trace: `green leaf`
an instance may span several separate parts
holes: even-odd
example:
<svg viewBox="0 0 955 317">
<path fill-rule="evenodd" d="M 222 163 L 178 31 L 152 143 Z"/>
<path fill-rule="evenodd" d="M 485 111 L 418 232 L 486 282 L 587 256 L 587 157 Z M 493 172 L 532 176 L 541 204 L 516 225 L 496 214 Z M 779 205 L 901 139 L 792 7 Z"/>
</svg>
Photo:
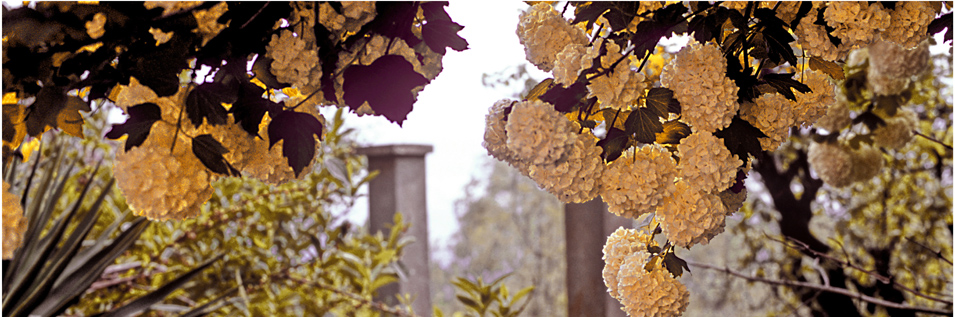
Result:
<svg viewBox="0 0 955 317">
<path fill-rule="evenodd" d="M 681 140 L 691 134 L 691 130 L 689 126 L 684 123 L 677 120 L 671 120 L 662 124 L 663 132 L 657 133 L 655 142 L 659 144 L 679 144 Z"/>
<path fill-rule="evenodd" d="M 686 261 L 676 256 L 674 252 L 671 251 L 664 256 L 663 262 L 663 266 L 675 277 L 681 277 L 684 268 L 689 272 L 690 270 L 688 266 Z"/>
<path fill-rule="evenodd" d="M 219 255 L 214 258 L 183 274 L 166 284 L 152 292 L 136 299 L 129 303 L 119 308 L 106 313 L 101 317 L 130 316 L 144 311 L 156 303 L 161 301 L 174 291 L 180 288 L 191 279 L 223 257 L 223 255 Z"/>
<path fill-rule="evenodd" d="M 474 300 L 468 297 L 461 295 L 456 295 L 457 300 L 467 307 L 470 308 L 475 311 L 481 311 L 482 307 Z"/>
<path fill-rule="evenodd" d="M 644 143 L 653 143 L 656 139 L 656 133 L 663 133 L 663 126 L 660 120 L 660 116 L 656 115 L 654 110 L 647 108 L 637 108 L 630 113 L 625 122 L 626 133 L 632 135 L 636 141 Z"/>
</svg>

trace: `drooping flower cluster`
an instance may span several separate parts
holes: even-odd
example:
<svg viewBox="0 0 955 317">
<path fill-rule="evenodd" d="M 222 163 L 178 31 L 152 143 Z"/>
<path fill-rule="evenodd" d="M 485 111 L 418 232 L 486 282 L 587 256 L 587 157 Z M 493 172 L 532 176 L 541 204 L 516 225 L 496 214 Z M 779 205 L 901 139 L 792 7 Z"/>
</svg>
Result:
<svg viewBox="0 0 955 317">
<path fill-rule="evenodd" d="M 935 17 L 936 13 L 929 2 L 919 1 L 906 1 L 897 3 L 895 8 L 891 14 L 891 21 L 889 25 L 882 34 L 882 39 L 893 41 L 899 44 L 906 49 L 914 47 L 928 37 L 928 26 Z"/>
<path fill-rule="evenodd" d="M 845 47 L 851 49 L 867 47 L 876 37 L 875 36 L 889 27 L 891 18 L 888 11 L 879 3 L 870 3 L 859 1 L 832 1 L 823 13 L 826 21 L 827 25 L 835 29 L 832 34 L 840 39 Z"/>
<path fill-rule="evenodd" d="M 670 316 L 680 316 L 686 309 L 689 302 L 689 293 L 684 285 L 675 279 L 672 274 L 662 267 L 662 261 L 656 256 L 652 261 L 649 253 L 644 250 L 639 250 L 625 257 L 616 276 L 618 283 L 617 289 L 618 299 L 624 306 L 626 313 L 631 316 L 651 316 L 655 317 Z"/>
<path fill-rule="evenodd" d="M 701 44 L 692 39 L 689 44 L 678 52 L 672 62 L 664 67 L 661 77 L 662 85 L 672 90 L 675 98 L 681 103 L 683 120 L 698 131 L 714 132 L 728 126 L 739 108 L 736 94 L 739 89 L 733 80 L 726 77 L 726 61 L 720 49 L 713 43 Z"/>
<path fill-rule="evenodd" d="M 716 194 L 708 193 L 699 190 L 696 185 L 685 179 L 676 183 L 676 191 L 671 200 L 658 211 L 658 216 L 662 217 L 662 227 L 670 241 L 676 245 L 687 247 L 700 243 L 707 244 L 709 240 L 724 231 L 726 210 L 723 203 Z"/>
<path fill-rule="evenodd" d="M 553 71 L 554 78 L 555 82 L 560 84 L 565 87 L 569 86 L 575 82 L 582 67 L 582 58 L 587 51 L 588 48 L 581 44 L 568 44 L 557 54 Z"/>
<path fill-rule="evenodd" d="M 587 44 L 587 38 L 581 29 L 570 25 L 549 3 L 538 3 L 521 14 L 517 30 L 517 34 L 521 44 L 524 44 L 526 59 L 545 72 L 553 69 L 557 54 L 561 52 L 567 44 Z"/>
<path fill-rule="evenodd" d="M 596 197 L 600 188 L 599 181 L 606 167 L 600 156 L 602 149 L 596 146 L 597 139 L 591 135 L 586 134 L 576 134 L 576 140 L 571 149 L 566 153 L 566 157 L 557 162 L 555 166 L 543 165 L 531 165 L 529 177 L 546 190 L 557 197 L 561 202 L 575 202 L 580 203 L 589 201 Z"/>
<path fill-rule="evenodd" d="M 2 183 L 2 220 L 3 224 L 2 233 L 2 246 L 3 252 L 2 257 L 4 260 L 12 258 L 14 253 L 23 243 L 23 236 L 27 228 L 28 222 L 25 217 L 17 195 L 10 192 L 11 185 L 5 181 Z"/>
<path fill-rule="evenodd" d="M 845 187 L 853 182 L 852 173 L 853 166 L 851 150 L 847 147 L 838 143 L 819 143 L 813 142 L 810 146 L 808 152 L 808 162 L 817 175 L 826 183 L 834 187 Z"/>
<path fill-rule="evenodd" d="M 598 101 L 606 107 L 618 110 L 626 110 L 635 99 L 639 97 L 646 87 L 644 83 L 645 77 L 643 73 L 631 71 L 629 63 L 621 62 L 614 66 L 614 63 L 620 60 L 623 56 L 620 52 L 620 47 L 613 40 L 609 40 L 606 44 L 607 55 L 600 56 L 601 69 L 609 70 L 613 67 L 606 76 L 600 76 L 592 79 L 587 87 L 589 92 L 588 97 L 597 97 Z M 596 44 L 590 51 L 598 50 L 600 42 Z M 592 59 L 586 63 L 592 63 Z"/>
<path fill-rule="evenodd" d="M 315 84 L 320 80 L 321 74 L 319 59 L 316 51 L 312 49 L 306 49 L 307 42 L 300 37 L 296 36 L 292 31 L 286 29 L 279 34 L 273 34 L 271 40 L 266 48 L 266 57 L 272 58 L 271 69 L 272 74 L 276 76 L 277 80 L 283 83 L 291 84 L 297 87 L 304 87 L 310 84 Z M 319 70 L 314 73 L 313 70 Z"/>
<path fill-rule="evenodd" d="M 867 84 L 876 95 L 893 95 L 901 93 L 909 84 L 912 76 L 918 75 L 928 69 L 929 61 L 929 48 L 927 40 L 911 49 L 904 49 L 896 43 L 888 41 L 878 41 L 869 47 L 869 66 L 867 74 Z"/>
<path fill-rule="evenodd" d="M 374 19 L 377 14 L 375 2 L 371 1 L 349 1 L 340 3 L 342 12 L 340 15 L 329 3 L 322 3 L 318 9 L 318 22 L 325 27 L 338 39 L 349 33 L 354 33 L 360 30 L 362 26 Z"/>
<path fill-rule="evenodd" d="M 846 127 L 851 123 L 850 110 L 848 107 L 846 98 L 844 94 L 840 93 L 835 96 L 836 102 L 826 110 L 826 114 L 819 119 L 814 123 L 814 127 L 823 129 L 829 132 L 837 132 Z"/>
<path fill-rule="evenodd" d="M 824 116 L 829 108 L 836 103 L 835 85 L 830 81 L 830 77 L 824 73 L 815 71 L 810 69 L 806 69 L 801 73 L 801 81 L 811 89 L 810 93 L 795 92 L 796 98 L 796 102 L 792 102 L 792 110 L 794 118 L 794 125 L 809 126 Z"/>
<path fill-rule="evenodd" d="M 620 227 L 613 232 L 608 238 L 603 248 L 603 258 L 605 265 L 602 271 L 603 279 L 611 296 L 620 299 L 618 274 L 625 259 L 632 254 L 642 251 L 646 253 L 647 247 L 647 243 L 656 244 L 649 235 L 640 232 L 634 229 L 627 229 Z"/>
<path fill-rule="evenodd" d="M 604 201 L 608 206 L 609 211 L 620 216 L 635 219 L 645 213 L 652 212 L 664 203 L 666 198 L 671 196 L 675 189 L 673 178 L 677 176 L 677 166 L 669 151 L 661 146 L 655 144 L 644 146 L 624 153 L 621 157 L 609 164 L 603 176 L 600 194 Z"/>
<path fill-rule="evenodd" d="M 143 144 L 128 151 L 117 151 L 114 172 L 117 183 L 132 210 L 137 214 L 158 220 L 179 219 L 194 217 L 198 214 L 200 206 L 210 198 L 213 190 L 210 183 L 212 176 L 191 150 L 192 139 L 176 132 L 176 126 L 162 121 L 153 124 L 150 135 Z M 176 143 L 173 148 L 173 139 Z"/>
<path fill-rule="evenodd" d="M 514 103 L 505 127 L 507 135 L 507 147 L 510 152 L 531 164 L 542 165 L 551 165 L 563 158 L 571 149 L 576 141 L 576 133 L 572 122 L 554 110 L 553 106 L 545 102 L 537 100 Z"/>
<path fill-rule="evenodd" d="M 795 121 L 792 102 L 781 95 L 777 94 L 765 94 L 755 99 L 753 103 L 744 103 L 741 107 L 740 113 L 742 118 L 761 130 L 767 137 L 759 139 L 763 150 L 772 151 L 776 150 L 780 145 L 788 139 L 790 127 L 794 125 Z"/>
<path fill-rule="evenodd" d="M 680 161 L 678 168 L 678 176 L 688 183 L 693 184 L 694 188 L 707 193 L 714 193 L 726 189 L 734 183 L 738 168 L 742 165 L 742 161 L 735 155 L 731 154 L 720 139 L 707 132 L 696 132 L 681 140 L 678 146 Z"/>
<path fill-rule="evenodd" d="M 815 24 L 808 20 L 803 20 L 794 31 L 797 38 L 797 42 L 804 50 L 808 51 L 808 55 L 817 56 L 826 60 L 834 61 L 845 57 L 845 55 L 849 50 L 843 45 L 839 47 L 835 46 L 830 40 L 827 32 L 824 26 Z M 808 17 L 817 17 L 819 8 L 814 2 L 814 7 L 809 11 Z"/>
<path fill-rule="evenodd" d="M 875 141 L 875 145 L 891 149 L 900 149 L 906 145 L 913 137 L 918 123 L 918 117 L 913 111 L 906 109 L 899 109 L 893 117 L 884 118 L 885 124 L 878 127 L 872 132 L 873 137 Z"/>
</svg>

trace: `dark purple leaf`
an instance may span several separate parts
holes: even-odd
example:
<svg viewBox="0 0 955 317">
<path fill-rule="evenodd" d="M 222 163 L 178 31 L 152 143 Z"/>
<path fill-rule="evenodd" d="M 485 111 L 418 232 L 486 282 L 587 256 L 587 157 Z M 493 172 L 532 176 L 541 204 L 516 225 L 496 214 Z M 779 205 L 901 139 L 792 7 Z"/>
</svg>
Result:
<svg viewBox="0 0 955 317">
<path fill-rule="evenodd" d="M 235 102 L 237 98 L 237 90 L 224 84 L 214 82 L 201 84 L 190 92 L 186 99 L 186 112 L 193 125 L 198 126 L 202 124 L 205 117 L 210 125 L 218 125 L 227 123 L 227 111 L 222 105 L 222 103 L 230 104 Z"/>
<path fill-rule="evenodd" d="M 778 91 L 779 93 L 783 95 L 788 99 L 796 101 L 795 95 L 792 90 L 793 89 L 803 93 L 808 93 L 812 91 L 807 85 L 791 78 L 795 73 L 784 73 L 782 74 L 767 74 L 763 76 L 763 80 Z"/>
<path fill-rule="evenodd" d="M 763 150 L 758 138 L 763 137 L 767 137 L 762 131 L 755 127 L 747 121 L 742 119 L 737 115 L 732 120 L 731 124 L 727 127 L 714 133 L 714 136 L 723 139 L 724 144 L 731 153 L 737 155 L 743 161 L 744 165 L 749 159 L 749 155 L 758 156 Z"/>
<path fill-rule="evenodd" d="M 602 156 L 605 162 L 611 162 L 620 157 L 623 151 L 629 142 L 629 135 L 623 130 L 614 127 L 609 129 L 606 136 L 595 144 L 603 149 Z"/>
<path fill-rule="evenodd" d="M 192 151 L 196 156 L 207 168 L 213 172 L 230 176 L 240 176 L 240 172 L 229 163 L 222 155 L 230 152 L 226 148 L 209 134 L 203 134 L 192 139 Z"/>
<path fill-rule="evenodd" d="M 422 28 L 422 35 L 425 42 L 431 50 L 443 55 L 446 53 L 446 46 L 457 51 L 462 51 L 468 48 L 468 42 L 456 33 L 465 27 L 453 22 L 441 20 L 427 22 Z"/>
<path fill-rule="evenodd" d="M 633 136 L 634 140 L 644 143 L 653 143 L 656 139 L 656 134 L 664 131 L 660 118 L 655 111 L 645 107 L 634 109 L 628 116 L 624 124 L 625 130 L 626 133 Z"/>
<path fill-rule="evenodd" d="M 588 102 L 586 98 L 588 92 L 586 83 L 582 81 L 578 81 L 566 88 L 559 84 L 555 85 L 551 88 L 547 92 L 540 96 L 540 100 L 552 104 L 558 112 L 565 113 L 570 112 L 579 107 L 579 106 Z"/>
<path fill-rule="evenodd" d="M 296 176 L 298 176 L 304 168 L 315 157 L 315 141 L 313 135 L 317 135 L 321 141 L 322 135 L 322 125 L 320 121 L 310 114 L 284 110 L 270 122 L 268 129 L 270 148 L 279 141 L 284 140 L 283 147 L 283 156 L 286 157 Z"/>
<path fill-rule="evenodd" d="M 251 135 L 259 137 L 259 126 L 265 113 L 271 110 L 281 109 L 282 105 L 271 101 L 262 97 L 264 89 L 250 82 L 241 84 L 239 90 L 239 97 L 230 110 L 233 114 L 235 122 L 240 124 L 243 129 Z"/>
<path fill-rule="evenodd" d="M 654 11 L 652 20 L 647 20 L 640 22 L 637 26 L 637 31 L 632 38 L 632 42 L 635 47 L 633 52 L 635 57 L 642 58 L 653 51 L 661 38 L 670 36 L 673 33 L 687 32 L 688 23 L 682 15 L 687 12 L 687 8 L 681 3 L 676 3 Z"/>
<path fill-rule="evenodd" d="M 152 126 L 156 121 L 161 120 L 161 110 L 158 105 L 151 103 L 146 103 L 130 107 L 126 110 L 129 116 L 125 123 L 114 125 L 111 129 L 105 136 L 110 139 L 118 139 L 124 134 L 128 135 L 125 145 L 124 151 L 128 151 L 132 148 L 140 145 L 145 141 L 149 134 Z"/>
<path fill-rule="evenodd" d="M 953 34 L 952 27 L 953 23 L 952 12 L 948 12 L 932 21 L 929 25 L 927 31 L 930 36 L 939 33 L 947 28 L 947 31 L 944 36 L 944 42 L 949 42 L 953 40 Z"/>
<path fill-rule="evenodd" d="M 429 81 L 422 75 L 414 71 L 413 66 L 400 55 L 386 55 L 377 59 L 370 65 L 353 65 L 345 69 L 343 76 L 344 80 L 343 87 L 345 103 L 354 110 L 367 101 L 376 114 L 383 115 L 390 121 L 401 125 L 411 110 L 415 101 L 415 97 L 410 90 L 419 86 L 426 85 Z"/>
</svg>

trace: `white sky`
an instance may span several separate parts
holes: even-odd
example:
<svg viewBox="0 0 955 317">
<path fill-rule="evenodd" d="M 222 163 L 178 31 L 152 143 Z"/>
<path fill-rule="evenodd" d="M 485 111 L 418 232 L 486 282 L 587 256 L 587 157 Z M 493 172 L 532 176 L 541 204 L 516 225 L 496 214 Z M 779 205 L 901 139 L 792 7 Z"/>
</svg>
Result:
<svg viewBox="0 0 955 317">
<path fill-rule="evenodd" d="M 348 115 L 345 126 L 356 127 L 359 142 L 364 145 L 407 144 L 431 144 L 435 150 L 426 156 L 426 173 L 429 240 L 432 246 L 445 246 L 458 227 L 457 218 L 454 212 L 454 201 L 464 196 L 464 188 L 471 178 L 487 171 L 481 169 L 483 160 L 488 155 L 482 145 L 486 112 L 496 100 L 509 97 L 515 91 L 519 91 L 524 87 L 492 89 L 482 86 L 482 74 L 499 72 L 525 62 L 523 47 L 516 36 L 516 29 L 519 13 L 528 6 L 522 2 L 496 2 L 492 4 L 485 2 L 466 1 L 451 3 L 446 9 L 453 20 L 465 27 L 459 34 L 469 42 L 469 49 L 459 53 L 449 49 L 443 60 L 444 71 L 421 92 L 413 110 L 400 128 L 382 117 Z M 361 224 L 367 219 L 368 208 L 367 199 L 362 199 L 354 207 L 347 218 Z M 530 65 L 529 70 L 535 78 L 542 79 L 548 76 Z M 332 113 L 335 109 L 325 109 Z"/>
</svg>

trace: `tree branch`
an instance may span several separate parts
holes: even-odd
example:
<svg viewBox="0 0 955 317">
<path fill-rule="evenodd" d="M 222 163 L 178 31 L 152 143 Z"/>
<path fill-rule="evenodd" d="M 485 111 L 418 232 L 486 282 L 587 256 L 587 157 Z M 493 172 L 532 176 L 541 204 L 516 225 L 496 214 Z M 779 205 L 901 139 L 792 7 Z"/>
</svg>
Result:
<svg viewBox="0 0 955 317">
<path fill-rule="evenodd" d="M 747 275 L 730 269 L 726 267 L 718 267 L 689 260 L 686 260 L 688 264 L 697 267 L 719 271 L 751 281 L 759 282 L 774 285 L 782 285 L 806 288 L 824 292 L 834 293 L 843 295 L 869 303 L 885 307 L 922 313 L 926 313 L 940 315 L 952 315 L 954 311 L 925 307 L 920 307 L 896 303 L 854 292 L 847 289 L 804 282 L 771 279 Z"/>
</svg>

